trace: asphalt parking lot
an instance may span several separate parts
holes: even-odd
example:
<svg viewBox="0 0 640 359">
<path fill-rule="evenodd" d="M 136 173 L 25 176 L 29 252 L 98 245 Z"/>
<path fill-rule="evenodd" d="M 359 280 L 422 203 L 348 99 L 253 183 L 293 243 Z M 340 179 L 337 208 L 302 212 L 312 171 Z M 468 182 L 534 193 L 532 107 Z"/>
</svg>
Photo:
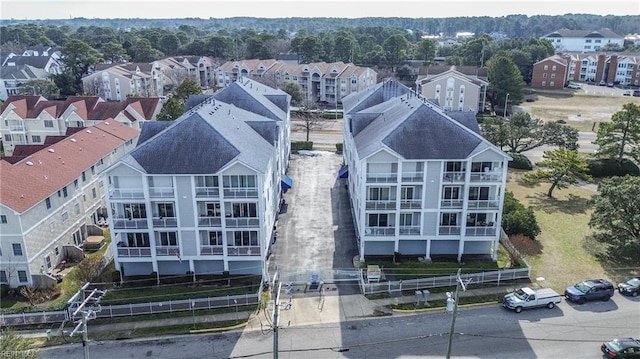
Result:
<svg viewBox="0 0 640 359">
<path fill-rule="evenodd" d="M 338 172 L 342 163 L 342 156 L 334 152 L 324 151 L 302 151 L 291 156 L 288 174 L 293 180 L 293 186 L 284 195 L 286 204 L 277 221 L 277 237 L 269 261 L 269 271 L 271 276 L 277 270 L 283 283 L 292 282 L 298 284 L 298 291 L 315 276 L 319 282 L 334 283 L 336 279 L 348 279 L 353 267 L 353 258 L 358 253 L 348 195 L 344 179 L 338 179 Z M 328 290 L 336 290 L 334 285 Z"/>
</svg>

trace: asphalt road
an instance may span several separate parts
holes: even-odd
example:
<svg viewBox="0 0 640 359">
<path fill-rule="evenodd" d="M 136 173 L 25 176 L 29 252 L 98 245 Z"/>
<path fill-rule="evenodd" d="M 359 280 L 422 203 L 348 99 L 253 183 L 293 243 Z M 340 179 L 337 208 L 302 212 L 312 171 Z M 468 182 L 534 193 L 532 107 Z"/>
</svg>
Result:
<svg viewBox="0 0 640 359">
<path fill-rule="evenodd" d="M 453 358 L 516 358 L 520 359 L 571 358 L 593 359 L 602 357 L 599 347 L 602 341 L 617 337 L 640 337 L 640 298 L 624 297 L 617 293 L 609 302 L 592 302 L 582 305 L 563 302 L 551 310 L 544 308 L 528 310 L 519 314 L 503 309 L 499 304 L 459 309 L 456 320 L 451 352 Z M 444 358 L 447 352 L 451 315 L 443 312 L 429 312 L 420 314 L 396 314 L 392 316 L 310 326 L 284 327 L 278 330 L 278 357 L 284 359 L 300 358 L 311 359 L 353 358 Z M 273 332 L 251 331 L 222 333 L 96 343 L 90 343 L 90 356 L 94 359 L 112 359 L 115 352 L 119 358 L 273 358 Z M 57 359 L 83 358 L 82 345 L 75 344 L 62 347 L 42 349 L 37 358 Z"/>
</svg>

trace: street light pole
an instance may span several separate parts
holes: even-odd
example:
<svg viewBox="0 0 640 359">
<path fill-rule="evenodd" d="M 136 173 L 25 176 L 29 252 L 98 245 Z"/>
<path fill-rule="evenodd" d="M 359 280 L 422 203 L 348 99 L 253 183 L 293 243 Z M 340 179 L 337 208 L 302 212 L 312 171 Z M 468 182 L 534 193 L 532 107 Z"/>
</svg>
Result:
<svg viewBox="0 0 640 359">
<path fill-rule="evenodd" d="M 456 315 L 457 315 L 458 303 L 459 298 L 458 297 L 460 288 L 462 285 L 463 291 L 466 291 L 466 284 L 462 282 L 460 275 L 461 270 L 459 267 L 456 277 L 456 290 L 454 296 L 454 304 L 451 324 L 448 341 L 448 345 L 446 357 L 448 359 L 450 358 L 452 347 L 452 342 L 455 325 Z"/>
<path fill-rule="evenodd" d="M 503 118 L 505 118 L 506 120 L 507 109 L 509 94 L 507 91 L 506 95 L 504 107 L 504 113 Z"/>
</svg>

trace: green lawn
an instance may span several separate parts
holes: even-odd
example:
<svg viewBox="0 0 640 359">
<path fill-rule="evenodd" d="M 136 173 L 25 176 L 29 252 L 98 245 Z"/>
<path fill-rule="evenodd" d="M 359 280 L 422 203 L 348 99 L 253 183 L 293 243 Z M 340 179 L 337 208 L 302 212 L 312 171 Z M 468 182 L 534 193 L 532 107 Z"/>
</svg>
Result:
<svg viewBox="0 0 640 359">
<path fill-rule="evenodd" d="M 550 184 L 528 185 L 519 181 L 523 171 L 510 169 L 507 190 L 513 192 L 516 198 L 524 204 L 533 207 L 542 232 L 534 242 L 525 238 L 513 238 L 515 243 L 521 250 L 532 267 L 532 279 L 539 277 L 544 277 L 545 281 L 541 283 L 558 291 L 563 291 L 565 287 L 585 279 L 601 277 L 616 281 L 632 273 L 628 270 L 617 270 L 607 263 L 600 263 L 593 254 L 604 248 L 600 245 L 592 241 L 589 236 L 592 232 L 588 225 L 592 210 L 587 206 L 587 202 L 596 192 L 580 187 L 572 186 L 566 189 L 554 190 L 554 198 L 547 198 L 546 193 Z"/>
</svg>

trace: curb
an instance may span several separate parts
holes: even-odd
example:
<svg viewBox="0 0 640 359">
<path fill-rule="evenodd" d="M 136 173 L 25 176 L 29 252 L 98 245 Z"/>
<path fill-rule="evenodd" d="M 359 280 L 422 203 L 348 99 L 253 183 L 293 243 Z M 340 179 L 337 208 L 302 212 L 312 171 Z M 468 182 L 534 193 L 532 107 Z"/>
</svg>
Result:
<svg viewBox="0 0 640 359">
<path fill-rule="evenodd" d="M 222 332 L 237 329 L 239 329 L 245 327 L 248 323 L 248 321 L 242 323 L 227 327 L 202 329 L 189 330 L 189 334 L 198 334 L 205 333 Z"/>
<path fill-rule="evenodd" d="M 409 314 L 413 313 L 432 312 L 442 310 L 446 308 L 447 307 L 434 307 L 432 308 L 425 308 L 409 310 L 399 309 L 393 309 L 391 310 L 395 313 Z M 497 304 L 497 302 L 493 301 L 491 302 L 484 302 L 464 304 L 458 305 L 458 308 L 475 307 L 479 306 L 483 306 Z"/>
</svg>

